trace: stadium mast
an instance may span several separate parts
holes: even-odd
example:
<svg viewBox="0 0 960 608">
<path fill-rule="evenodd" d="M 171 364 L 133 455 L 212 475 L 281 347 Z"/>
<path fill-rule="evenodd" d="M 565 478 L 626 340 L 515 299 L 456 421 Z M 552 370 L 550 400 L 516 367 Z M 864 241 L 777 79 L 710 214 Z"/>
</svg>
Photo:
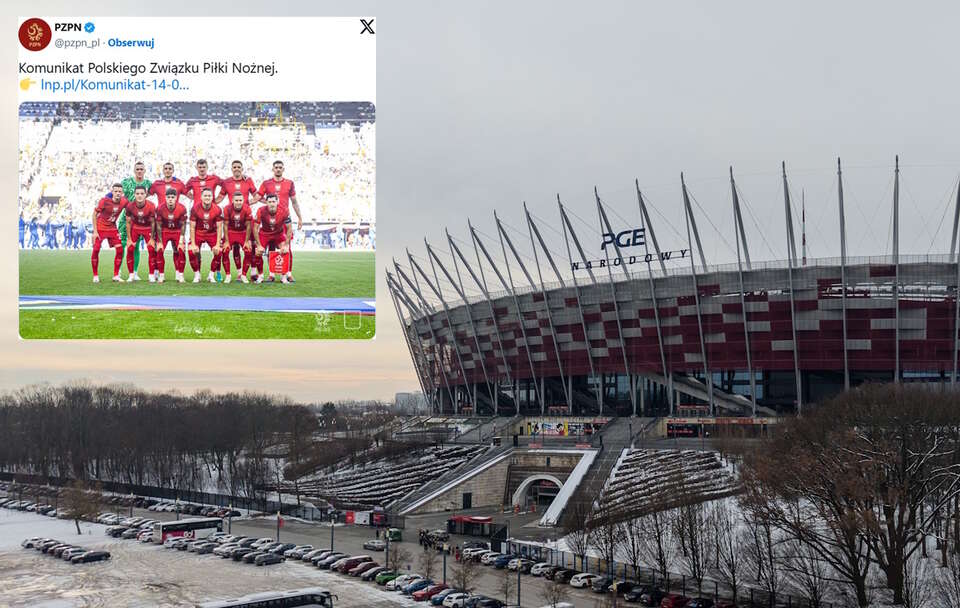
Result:
<svg viewBox="0 0 960 608">
<path fill-rule="evenodd" d="M 663 376 L 666 382 L 669 409 L 671 416 L 675 415 L 672 372 L 668 371 L 661 328 L 660 315 L 656 295 L 655 283 L 649 259 L 649 248 L 646 237 L 644 238 L 645 258 L 647 262 L 647 274 L 656 326 L 659 350 L 661 360 Z M 641 226 L 645 233 L 648 228 L 653 242 L 655 253 L 660 264 L 664 276 L 666 276 L 666 269 L 655 234 L 653 227 L 648 215 L 646 205 L 639 187 L 638 179 L 634 179 L 641 215 Z"/>
<path fill-rule="evenodd" d="M 526 219 L 531 246 L 541 287 L 541 291 L 549 325 L 559 372 L 568 411 L 572 409 L 572 387 L 568 387 L 559 348 L 558 339 L 547 292 L 537 251 L 537 246 L 534 241 L 534 234 L 554 272 L 563 287 L 565 287 L 563 279 L 546 246 L 537 227 L 533 221 L 524 200 L 523 208 Z"/>
<path fill-rule="evenodd" d="M 756 417 L 757 403 L 756 380 L 753 370 L 750 345 L 749 328 L 745 298 L 743 275 L 743 265 L 741 261 L 741 239 L 743 244 L 743 251 L 748 270 L 750 270 L 750 262 L 740 209 L 738 194 L 731 166 L 729 170 L 734 216 L 734 220 L 738 227 L 737 245 L 736 247 L 739 285 L 739 294 L 744 334 L 744 340 L 747 368 L 750 384 L 752 408 L 751 416 Z"/>
<path fill-rule="evenodd" d="M 591 377 L 596 377 L 595 366 L 582 304 L 581 292 L 575 269 L 571 273 L 577 299 L 578 310 L 585 343 L 585 347 L 590 367 Z M 559 194 L 557 194 L 557 202 L 562 221 L 561 223 L 568 260 L 571 264 L 571 269 L 573 263 L 568 234 L 568 230 L 572 234 L 583 263 L 586 267 L 586 258 L 581 245 L 577 239 L 572 226 L 561 202 Z M 597 283 L 591 268 L 585 267 L 593 284 Z M 602 410 L 602 390 L 599 401 Z M 572 396 L 572 375 L 570 390 Z M 569 413 L 573 414 L 572 407 Z"/>
<path fill-rule="evenodd" d="M 795 294 L 793 278 L 793 273 L 796 260 L 796 252 L 789 189 L 785 168 L 785 161 L 782 161 L 782 175 L 784 198 L 788 263 L 788 271 L 790 296 L 791 326 L 793 345 L 793 352 L 797 402 L 797 414 L 802 415 L 802 383 L 800 374 L 796 325 L 796 315 Z"/>
<path fill-rule="evenodd" d="M 707 389 L 709 410 L 711 415 L 715 415 L 715 409 L 713 395 L 713 384 L 712 377 L 709 371 L 705 344 L 698 284 L 695 265 L 692 252 L 691 223 L 693 227 L 693 232 L 696 236 L 697 244 L 704 270 L 707 270 L 705 258 L 696 227 L 683 173 L 681 173 L 680 177 L 684 205 L 688 246 L 690 253 L 691 275 L 695 300 L 704 376 L 704 383 Z"/>
<path fill-rule="evenodd" d="M 607 263 L 608 274 L 617 324 L 619 340 L 626 374 L 629 380 L 631 403 L 633 415 L 636 416 L 636 392 L 634 387 L 635 381 L 629 365 L 627 351 L 622 329 L 622 323 L 617 295 L 616 285 L 613 279 L 613 272 L 610 266 L 608 249 L 604 248 L 604 252 Z M 612 228 L 599 197 L 596 185 L 594 189 L 598 213 L 601 224 L 601 233 L 606 228 L 607 232 L 613 234 Z M 623 255 L 615 238 L 613 244 L 618 260 L 625 277 L 629 280 L 631 276 L 624 262 Z M 601 392 L 604 392 L 603 382 L 601 377 Z"/>
<path fill-rule="evenodd" d="M 840 228 L 840 240 L 841 256 L 840 260 L 841 280 L 841 300 L 842 322 L 843 353 L 844 367 L 844 390 L 848 391 L 850 387 L 850 379 L 847 346 L 847 326 L 846 303 L 847 290 L 846 281 L 846 240 L 842 174 L 840 157 L 837 161 L 838 193 L 838 201 Z"/>
<path fill-rule="evenodd" d="M 899 172 L 899 155 L 895 156 L 895 174 L 893 198 L 893 253 L 895 270 L 893 291 L 895 310 L 895 383 L 900 383 L 900 325 L 899 321 L 900 317 L 899 296 Z"/>
<path fill-rule="evenodd" d="M 493 387 L 490 382 L 490 378 L 487 372 L 484 360 L 484 354 L 480 344 L 475 322 L 474 321 L 470 303 L 462 287 L 462 281 L 458 284 L 454 282 L 453 278 L 441 261 L 425 238 L 424 241 L 427 252 L 431 260 L 431 267 L 436 261 L 436 266 L 440 268 L 444 275 L 464 302 L 464 305 L 474 338 L 475 345 L 477 349 L 477 355 L 488 391 L 491 403 L 494 404 L 494 415 L 496 415 L 496 409 L 494 392 Z M 436 276 L 436 267 L 433 268 L 438 288 L 439 290 L 440 283 Z M 476 383 L 474 383 L 474 393 L 476 390 Z M 479 411 L 475 411 L 475 415 L 479 415 Z M 476 396 L 474 400 L 476 403 Z"/>
<path fill-rule="evenodd" d="M 424 374 L 419 362 L 420 359 L 415 355 L 407 327 L 402 327 L 405 338 L 405 342 L 411 357 L 417 370 L 418 380 L 424 395 L 429 395 L 430 402 L 432 407 L 436 408 L 436 403 L 432 381 L 429 392 L 424 378 L 430 374 Z M 387 284 L 390 295 L 399 319 L 402 325 L 405 324 L 399 303 L 399 296 L 394 285 L 395 281 L 388 269 L 386 275 Z M 411 314 L 411 326 L 415 329 L 415 320 Z M 424 364 L 426 362 L 425 356 L 423 357 Z"/>
<path fill-rule="evenodd" d="M 510 371 L 510 367 L 504 350 L 502 336 L 498 319 L 495 313 L 490 295 L 487 289 L 485 278 L 481 281 L 477 276 L 459 248 L 453 240 L 448 230 L 445 230 L 452 257 L 455 252 L 481 291 L 488 305 L 493 323 L 498 345 L 505 369 L 506 378 L 508 383 L 513 387 Z M 498 403 L 499 401 L 499 374 L 495 374 L 494 383 L 495 388 L 494 399 L 495 408 L 499 411 Z M 457 271 L 458 278 L 460 277 L 459 266 L 454 257 L 454 264 Z M 479 252 L 477 251 L 478 264 L 480 263 L 479 256 Z M 480 271 L 482 277 L 482 265 Z M 461 290 L 463 289 L 461 281 Z"/>
</svg>

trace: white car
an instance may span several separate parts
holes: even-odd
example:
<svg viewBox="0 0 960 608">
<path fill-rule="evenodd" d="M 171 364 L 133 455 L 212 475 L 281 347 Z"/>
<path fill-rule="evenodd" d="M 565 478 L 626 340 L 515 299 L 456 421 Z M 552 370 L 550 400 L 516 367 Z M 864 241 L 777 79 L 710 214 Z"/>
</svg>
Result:
<svg viewBox="0 0 960 608">
<path fill-rule="evenodd" d="M 553 565 L 547 562 L 540 562 L 532 566 L 530 572 L 531 576 L 543 576 L 544 572 L 553 566 Z"/>
<path fill-rule="evenodd" d="M 503 555 L 503 554 L 495 551 L 491 551 L 486 553 L 481 556 L 480 562 L 485 565 L 490 565 L 497 559 Z"/>
<path fill-rule="evenodd" d="M 402 590 L 405 586 L 423 578 L 420 574 L 410 574 L 408 575 L 402 575 L 390 581 L 386 584 L 386 589 L 391 591 Z"/>
<path fill-rule="evenodd" d="M 474 557 L 483 553 L 489 551 L 489 549 L 483 548 L 469 548 L 462 551 L 462 556 L 469 559 L 473 559 Z"/>
<path fill-rule="evenodd" d="M 254 549 L 258 549 L 276 541 L 272 538 L 261 538 L 256 541 L 249 546 Z"/>
<path fill-rule="evenodd" d="M 581 573 L 572 577 L 569 584 L 573 587 L 578 588 L 582 588 L 589 587 L 596 579 L 600 578 L 600 575 L 588 573 Z"/>
<path fill-rule="evenodd" d="M 453 593 L 445 597 L 442 605 L 446 608 L 462 608 L 465 602 L 470 596 L 469 594 L 457 592 L 458 593 Z"/>
<path fill-rule="evenodd" d="M 213 554 L 223 557 L 229 555 L 229 553 L 240 546 L 239 543 L 226 543 L 214 549 Z M 165 541 L 164 545 L 167 546 L 168 541 Z"/>
</svg>

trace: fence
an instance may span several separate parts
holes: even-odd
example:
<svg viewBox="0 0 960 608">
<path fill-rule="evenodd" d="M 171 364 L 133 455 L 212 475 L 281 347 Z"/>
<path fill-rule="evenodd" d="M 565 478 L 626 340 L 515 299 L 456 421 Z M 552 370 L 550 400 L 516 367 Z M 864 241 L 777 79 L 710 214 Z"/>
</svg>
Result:
<svg viewBox="0 0 960 608">
<path fill-rule="evenodd" d="M 502 551 L 523 556 L 538 562 L 544 562 L 585 572 L 591 572 L 634 581 L 642 585 L 648 585 L 668 593 L 677 593 L 690 597 L 705 597 L 715 600 L 732 600 L 733 592 L 726 584 L 705 576 L 702 585 L 698 588 L 695 580 L 686 575 L 667 571 L 667 577 L 662 577 L 657 571 L 644 567 L 635 568 L 628 564 L 614 561 L 611 565 L 601 558 L 587 555 L 585 565 L 579 556 L 567 551 L 560 551 L 537 544 L 510 540 L 505 542 Z M 786 593 L 773 593 L 743 584 L 738 590 L 735 604 L 739 608 L 814 608 L 814 604 L 807 599 Z M 819 608 L 841 608 L 847 604 L 839 600 L 834 603 L 823 601 L 819 602 Z"/>
<path fill-rule="evenodd" d="M 254 498 L 234 495 L 175 489 L 108 481 L 99 481 L 100 486 L 104 492 L 120 495 L 129 495 L 213 506 L 224 507 L 269 513 L 277 513 L 310 521 L 346 521 L 343 513 L 309 505 L 284 503 L 269 499 L 265 495 Z M 62 487 L 67 485 L 74 480 L 16 473 L 0 472 L 0 480 L 32 485 Z M 381 525 L 387 527 L 404 528 L 405 522 L 403 516 L 384 512 Z M 24 493 L 29 496 L 33 494 Z"/>
</svg>

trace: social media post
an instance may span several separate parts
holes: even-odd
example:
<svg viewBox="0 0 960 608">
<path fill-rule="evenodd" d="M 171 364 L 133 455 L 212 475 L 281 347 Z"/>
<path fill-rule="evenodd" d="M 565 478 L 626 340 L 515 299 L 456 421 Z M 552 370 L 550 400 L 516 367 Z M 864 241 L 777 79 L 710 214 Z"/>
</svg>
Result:
<svg viewBox="0 0 960 608">
<path fill-rule="evenodd" d="M 375 25 L 374 18 L 88 18 L 34 17 L 19 20 L 19 163 L 18 174 L 19 326 L 21 339 L 370 339 L 375 333 L 376 170 Z"/>
</svg>

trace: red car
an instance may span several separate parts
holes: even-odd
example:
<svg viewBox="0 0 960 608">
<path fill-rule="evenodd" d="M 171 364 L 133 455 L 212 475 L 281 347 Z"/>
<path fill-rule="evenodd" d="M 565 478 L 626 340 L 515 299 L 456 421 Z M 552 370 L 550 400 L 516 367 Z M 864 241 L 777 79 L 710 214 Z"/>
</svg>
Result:
<svg viewBox="0 0 960 608">
<path fill-rule="evenodd" d="M 691 600 L 691 598 L 677 594 L 669 594 L 661 600 L 660 608 L 684 608 Z"/>
<path fill-rule="evenodd" d="M 415 601 L 424 601 L 428 600 L 441 591 L 449 587 L 445 584 L 436 584 L 416 592 L 412 596 Z"/>
<path fill-rule="evenodd" d="M 351 569 L 347 573 L 352 576 L 358 577 L 366 571 L 379 566 L 380 565 L 373 561 L 363 562 Z"/>
</svg>

